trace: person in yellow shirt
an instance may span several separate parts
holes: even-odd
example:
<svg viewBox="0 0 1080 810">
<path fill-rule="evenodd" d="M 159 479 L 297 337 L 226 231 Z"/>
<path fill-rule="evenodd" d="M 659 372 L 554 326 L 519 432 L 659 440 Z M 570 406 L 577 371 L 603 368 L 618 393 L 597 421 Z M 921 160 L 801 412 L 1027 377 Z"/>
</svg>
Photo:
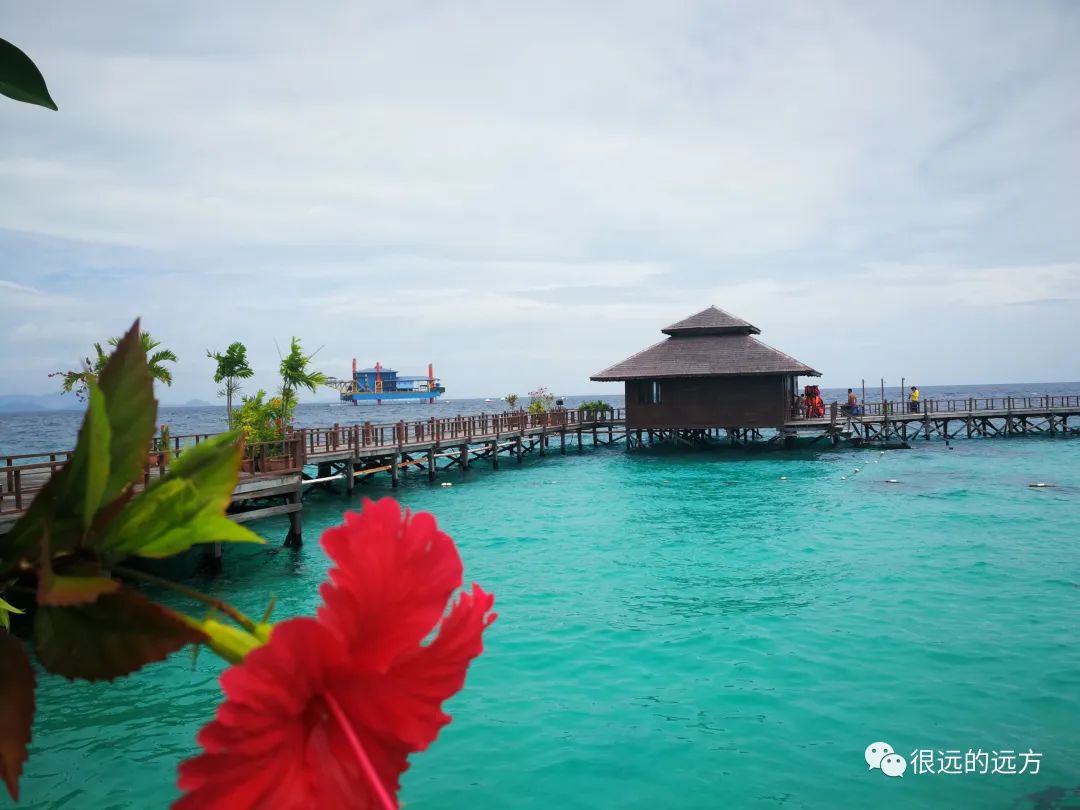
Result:
<svg viewBox="0 0 1080 810">
<path fill-rule="evenodd" d="M 909 397 L 909 411 L 915 413 L 919 412 L 920 408 L 919 406 L 920 392 L 916 386 L 911 386 L 911 391 Z"/>
</svg>

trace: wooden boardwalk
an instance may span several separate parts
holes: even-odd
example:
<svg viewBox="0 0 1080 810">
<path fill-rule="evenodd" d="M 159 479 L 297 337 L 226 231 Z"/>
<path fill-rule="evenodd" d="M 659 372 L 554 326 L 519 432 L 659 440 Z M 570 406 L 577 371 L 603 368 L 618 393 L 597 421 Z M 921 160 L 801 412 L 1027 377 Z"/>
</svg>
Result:
<svg viewBox="0 0 1080 810">
<path fill-rule="evenodd" d="M 686 447 L 727 445 L 744 447 L 770 445 L 790 448 L 823 443 L 901 447 L 918 438 L 946 439 L 1027 435 L 1060 435 L 1080 433 L 1080 395 L 1055 396 L 1046 396 L 936 400 L 923 400 L 914 411 L 907 402 L 868 402 L 853 415 L 836 402 L 827 407 L 825 416 L 813 418 L 794 416 L 777 428 L 709 427 L 666 429 L 628 428 L 626 439 L 631 448 L 663 443 Z"/>
<path fill-rule="evenodd" d="M 868 403 L 854 415 L 833 403 L 823 418 L 793 419 L 774 429 L 720 427 L 668 430 L 628 429 L 624 409 L 595 412 L 564 410 L 538 414 L 516 412 L 379 424 L 369 423 L 298 429 L 279 441 L 247 445 L 229 515 L 240 522 L 286 514 L 291 519 L 287 544 L 300 544 L 302 495 L 307 488 L 341 486 L 351 495 L 359 481 L 384 473 L 395 488 L 405 476 L 423 474 L 432 482 L 441 471 L 483 463 L 497 470 L 504 461 L 520 463 L 526 454 L 566 453 L 623 441 L 631 448 L 657 443 L 691 446 L 729 444 L 734 446 L 767 445 L 786 447 L 818 444 L 870 444 L 885 447 L 905 446 L 915 439 L 948 439 L 1024 435 L 1080 434 L 1080 395 L 1012 398 L 923 401 L 915 412 L 905 403 Z M 4 534 L 25 510 L 52 473 L 66 463 L 70 450 L 0 457 L 0 535 Z M 171 436 L 169 453 L 157 445 L 147 459 L 143 487 L 165 473 L 169 454 L 180 454 L 215 434 Z"/>
<path fill-rule="evenodd" d="M 913 408 L 909 402 L 869 402 L 852 415 L 834 403 L 826 417 L 815 419 L 794 419 L 785 426 L 789 434 L 816 433 L 816 440 L 829 440 L 834 444 L 843 439 L 854 443 L 905 444 L 914 439 L 946 439 L 1027 435 L 1061 435 L 1080 432 L 1080 395 L 1053 395 L 1020 397 L 923 400 Z"/>
<path fill-rule="evenodd" d="M 279 441 L 247 445 L 229 515 L 239 522 L 280 515 L 290 515 L 289 544 L 300 544 L 302 499 L 305 488 L 341 482 L 351 494 L 358 480 L 386 472 L 395 488 L 403 476 L 420 471 L 433 481 L 439 471 L 457 467 L 464 470 L 480 460 L 497 469 L 502 458 L 520 462 L 527 453 L 583 451 L 585 447 L 611 444 L 626 437 L 623 410 L 592 412 L 562 410 L 539 414 L 519 412 L 376 424 L 369 423 L 298 429 Z M 71 450 L 0 457 L 0 535 L 8 531 L 53 473 L 67 462 Z M 171 436 L 168 454 L 159 444 L 154 447 L 144 472 L 143 487 L 165 473 L 169 454 L 178 455 L 217 434 Z"/>
</svg>

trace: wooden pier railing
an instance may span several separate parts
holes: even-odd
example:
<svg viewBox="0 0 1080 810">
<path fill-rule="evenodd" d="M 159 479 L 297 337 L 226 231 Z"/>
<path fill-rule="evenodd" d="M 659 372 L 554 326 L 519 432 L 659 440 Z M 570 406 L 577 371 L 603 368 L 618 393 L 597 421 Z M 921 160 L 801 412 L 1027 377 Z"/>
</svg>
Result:
<svg viewBox="0 0 1080 810">
<path fill-rule="evenodd" d="M 0 514 L 20 512 L 26 509 L 33 497 L 53 473 L 61 469 L 70 457 L 72 450 L 34 454 L 22 454 L 0 457 Z M 291 434 L 279 440 L 245 444 L 240 473 L 241 479 L 258 477 L 262 475 L 281 475 L 301 472 L 304 462 L 303 440 L 299 434 Z M 156 439 L 148 455 L 143 474 L 143 486 L 164 474 L 172 457 L 177 456 L 214 434 L 200 434 L 175 438 L 167 452 Z"/>
<path fill-rule="evenodd" d="M 1075 410 L 1080 408 L 1080 395 L 1035 395 L 1019 397 L 978 398 L 940 400 L 936 399 L 922 399 L 913 406 L 908 400 L 892 400 L 868 402 L 857 405 L 855 414 L 849 414 L 846 405 L 832 402 L 826 416 L 831 420 L 853 418 L 877 418 L 886 415 L 890 417 L 943 414 L 976 415 L 989 413 L 1008 414 L 1051 412 L 1057 410 Z M 815 421 L 798 414 L 793 420 Z"/>
<path fill-rule="evenodd" d="M 298 431 L 304 438 L 306 456 L 310 457 L 325 453 L 350 450 L 359 451 L 374 448 L 389 448 L 434 442 L 447 443 L 488 439 L 536 428 L 548 428 L 555 430 L 603 425 L 624 419 L 624 409 L 613 409 L 604 411 L 586 411 L 566 410 L 541 413 L 513 412 L 475 415 L 382 424 L 367 423 L 316 428 L 303 428 Z"/>
<path fill-rule="evenodd" d="M 298 429 L 277 440 L 246 444 L 240 474 L 241 480 L 300 472 L 306 464 L 322 455 L 351 450 L 357 454 L 367 451 L 436 442 L 456 443 L 492 439 L 536 428 L 558 430 L 611 424 L 625 418 L 622 408 L 602 411 L 564 410 L 533 414 L 524 411 L 376 424 L 370 423 Z M 23 511 L 48 478 L 68 461 L 72 451 L 48 451 L 43 453 L 17 454 L 0 457 L 0 515 Z M 169 436 L 167 449 L 158 436 L 153 440 L 144 471 L 144 486 L 165 473 L 170 459 L 218 434 L 196 433 Z"/>
</svg>

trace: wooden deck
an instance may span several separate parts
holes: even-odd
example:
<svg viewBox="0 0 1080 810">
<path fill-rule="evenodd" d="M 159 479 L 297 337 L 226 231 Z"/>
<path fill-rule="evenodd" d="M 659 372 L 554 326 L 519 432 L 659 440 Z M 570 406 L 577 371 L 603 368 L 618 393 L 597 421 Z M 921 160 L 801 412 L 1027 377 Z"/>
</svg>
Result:
<svg viewBox="0 0 1080 810">
<path fill-rule="evenodd" d="M 432 481 L 439 471 L 455 467 L 466 469 L 479 458 L 498 468 L 501 456 L 521 462 L 523 455 L 534 452 L 544 456 L 555 443 L 559 452 L 612 443 L 625 437 L 623 411 L 584 412 L 563 410 L 539 414 L 516 412 L 379 424 L 370 423 L 299 429 L 280 441 L 245 446 L 245 455 L 229 514 L 239 522 L 280 515 L 290 515 L 291 527 L 288 542 L 300 543 L 302 498 L 305 488 L 340 481 L 351 494 L 358 479 L 386 472 L 395 488 L 408 472 L 423 471 Z M 50 451 L 0 457 L 0 535 L 6 532 L 23 513 L 51 475 L 66 463 L 72 451 Z M 145 468 L 142 487 L 164 474 L 169 454 L 179 455 L 216 434 L 193 434 L 171 437 L 169 449 L 155 445 Z"/>
<path fill-rule="evenodd" d="M 315 486 L 343 486 L 350 495 L 359 481 L 385 473 L 396 488 L 403 477 L 423 472 L 432 481 L 442 471 L 454 468 L 466 470 L 479 461 L 497 470 L 502 461 L 521 462 L 524 455 L 582 450 L 623 440 L 632 448 L 660 442 L 687 446 L 727 444 L 738 446 L 765 444 L 786 447 L 801 443 L 904 445 L 915 439 L 946 439 L 1040 434 L 1059 435 L 1080 433 L 1080 395 L 992 399 L 924 400 L 915 412 L 904 402 L 866 403 L 863 412 L 851 416 L 833 402 L 824 418 L 792 419 L 772 430 L 720 426 L 668 429 L 628 428 L 623 409 L 598 412 L 558 411 L 541 414 L 517 412 L 380 424 L 369 423 L 300 429 L 275 442 L 248 445 L 229 514 L 239 522 L 281 515 L 290 516 L 289 544 L 300 544 L 303 491 Z M 0 536 L 18 519 L 53 472 L 67 462 L 70 450 L 0 457 Z M 154 446 L 144 472 L 143 487 L 165 473 L 168 458 L 164 447 Z M 169 451 L 177 455 L 211 437 L 213 433 L 171 437 Z"/>
<path fill-rule="evenodd" d="M 946 439 L 1023 435 L 1076 433 L 1080 428 L 1080 395 L 1057 396 L 1045 395 L 1022 397 L 934 400 L 922 400 L 914 410 L 908 402 L 878 402 L 865 404 L 856 415 L 850 414 L 833 402 L 826 417 L 814 419 L 792 419 L 785 426 L 788 435 L 810 432 L 835 442 L 841 439 L 862 443 L 907 442 L 916 438 L 937 438 Z"/>
</svg>

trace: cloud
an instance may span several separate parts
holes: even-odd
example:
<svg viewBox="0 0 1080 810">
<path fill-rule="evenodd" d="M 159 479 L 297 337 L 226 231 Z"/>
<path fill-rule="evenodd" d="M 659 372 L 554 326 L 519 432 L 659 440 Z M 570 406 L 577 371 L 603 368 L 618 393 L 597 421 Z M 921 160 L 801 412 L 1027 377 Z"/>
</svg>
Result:
<svg viewBox="0 0 1080 810">
<path fill-rule="evenodd" d="M 768 326 L 771 341 L 839 377 L 882 363 L 917 368 L 936 379 L 959 374 L 1062 376 L 1063 354 L 1033 351 L 1051 326 L 1072 342 L 1080 336 L 1075 276 L 1080 257 L 1080 155 L 1077 151 L 1080 11 L 1055 1 L 987 10 L 984 4 L 694 3 L 421 4 L 197 2 L 171 7 L 113 0 L 91 6 L 26 4 L 10 8 L 4 34 L 37 58 L 61 107 L 60 114 L 0 103 L 0 277 L 7 329 L 25 337 L 52 311 L 74 327 L 54 330 L 39 362 L 85 354 L 88 339 L 121 332 L 136 315 L 181 356 L 174 397 L 210 396 L 205 350 L 243 338 L 261 370 L 276 365 L 274 342 L 298 333 L 338 375 L 354 354 L 414 369 L 435 359 L 455 395 L 546 383 L 564 391 L 595 389 L 587 375 L 650 341 L 661 326 L 712 302 Z M 994 366 L 962 367 L 922 339 L 890 342 L 865 335 L 900 334 L 926 311 L 945 312 L 966 331 L 946 338 L 967 351 L 996 339 L 994 317 L 1030 327 Z M 17 388 L 39 386 L 35 357 L 0 352 L 0 375 Z"/>
<path fill-rule="evenodd" d="M 74 302 L 71 298 L 50 293 L 22 283 L 0 279 L 0 300 L 3 308 L 10 313 L 19 310 L 33 310 L 37 311 L 62 309 L 69 306 Z"/>
</svg>

